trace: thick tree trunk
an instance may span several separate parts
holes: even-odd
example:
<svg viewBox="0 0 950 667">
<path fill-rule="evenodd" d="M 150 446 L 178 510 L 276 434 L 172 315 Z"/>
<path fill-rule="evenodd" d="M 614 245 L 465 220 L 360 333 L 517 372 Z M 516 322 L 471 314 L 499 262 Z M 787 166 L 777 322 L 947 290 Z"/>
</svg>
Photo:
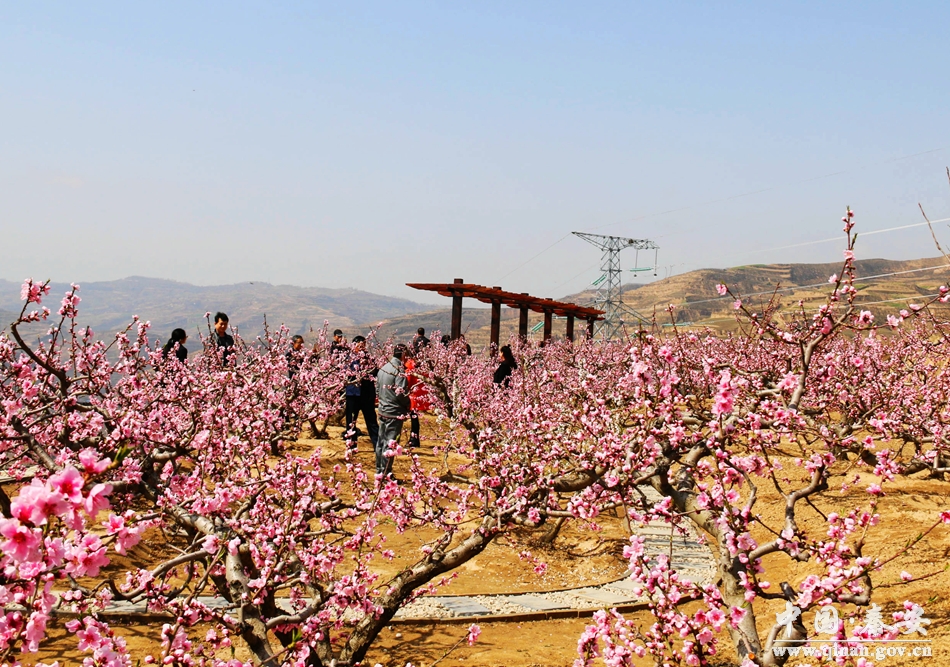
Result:
<svg viewBox="0 0 950 667">
<path fill-rule="evenodd" d="M 380 597 L 377 602 L 383 609 L 382 615 L 378 618 L 367 616 L 356 626 L 335 664 L 339 667 L 349 666 L 363 661 L 366 653 L 378 635 L 388 624 L 410 594 L 433 579 L 460 566 L 483 551 L 499 533 L 495 528 L 497 520 L 493 517 L 486 517 L 479 528 L 457 546 L 443 553 L 437 550 L 427 559 L 414 567 L 399 574 L 390 584 L 390 592 Z"/>
<path fill-rule="evenodd" d="M 741 583 L 740 574 L 746 572 L 746 566 L 731 556 L 712 515 L 696 506 L 694 493 L 692 489 L 692 481 L 687 474 L 678 477 L 676 489 L 669 481 L 669 462 L 650 478 L 650 483 L 658 493 L 671 499 L 677 513 L 688 517 L 695 527 L 705 533 L 718 552 L 713 554 L 717 562 L 717 571 L 721 581 L 719 588 L 723 600 L 727 605 L 745 609 L 746 613 L 736 629 L 729 626 L 734 645 L 741 661 L 750 656 L 760 657 L 761 647 L 754 612 L 744 599 L 745 590 Z M 686 457 L 692 465 L 704 454 L 704 448 L 697 448 Z"/>
<path fill-rule="evenodd" d="M 554 521 L 549 524 L 539 539 L 542 544 L 553 544 L 566 520 L 566 517 L 559 517 Z"/>
</svg>

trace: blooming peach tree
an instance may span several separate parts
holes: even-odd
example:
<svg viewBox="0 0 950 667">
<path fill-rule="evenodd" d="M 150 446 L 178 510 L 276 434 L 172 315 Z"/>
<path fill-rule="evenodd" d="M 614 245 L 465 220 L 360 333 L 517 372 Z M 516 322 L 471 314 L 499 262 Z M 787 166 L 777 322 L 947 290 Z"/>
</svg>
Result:
<svg viewBox="0 0 950 667">
<path fill-rule="evenodd" d="M 616 612 L 598 612 L 581 639 L 577 667 L 591 665 L 598 656 L 610 665 L 633 665 L 635 658 L 650 655 L 660 664 L 707 665 L 718 652 L 717 634 L 727 630 L 742 667 L 783 665 L 796 649 L 817 635 L 803 624 L 801 614 L 833 605 L 869 606 L 877 571 L 950 519 L 946 511 L 918 536 L 884 553 L 867 553 L 868 534 L 879 521 L 887 485 L 899 475 L 930 470 L 934 476 L 945 472 L 948 381 L 946 366 L 946 324 L 928 315 L 928 305 L 949 300 L 945 286 L 935 298 L 876 324 L 872 314 L 855 306 L 853 213 L 849 210 L 843 219 L 847 242 L 842 272 L 831 277 L 828 302 L 811 312 L 802 303 L 791 317 L 780 313 L 774 300 L 757 312 L 723 284 L 718 293 L 733 300 L 742 327 L 736 335 L 716 336 L 677 332 L 663 339 L 647 336 L 630 345 L 629 373 L 621 382 L 633 393 L 625 409 L 623 433 L 628 443 L 627 474 L 615 488 L 591 486 L 579 496 L 607 494 L 631 507 L 634 518 L 666 522 L 678 529 L 694 531 L 707 545 L 716 569 L 711 582 L 684 581 L 666 558 L 647 558 L 640 538 L 634 537 L 628 550 L 633 578 L 640 584 L 656 621 L 644 629 Z M 865 499 L 844 512 L 834 511 L 834 495 L 852 488 L 864 490 Z M 870 637 L 860 626 L 848 638 L 843 619 L 832 632 L 844 647 Z M 764 488 L 781 502 L 780 517 L 760 512 L 759 498 Z M 870 636 L 893 639 L 913 606 L 909 601 L 888 632 Z M 663 498 L 657 504 L 636 491 L 639 485 L 649 485 Z M 774 573 L 807 570 L 798 581 Z M 785 602 L 789 614 L 774 614 L 775 602 Z"/>
<path fill-rule="evenodd" d="M 289 341 L 284 330 L 249 343 L 237 338 L 235 353 L 223 353 L 207 342 L 204 351 L 182 364 L 149 342 L 149 324 L 137 321 L 107 344 L 78 324 L 79 290 L 75 285 L 63 298 L 57 317 L 41 305 L 49 287 L 29 280 L 23 285 L 24 307 L 8 336 L 0 336 L 0 443 L 0 466 L 12 480 L 0 498 L 5 536 L 3 590 L 9 592 L 4 650 L 8 658 L 40 648 L 51 613 L 78 613 L 71 625 L 82 649 L 103 664 L 126 664 L 128 653 L 106 624 L 109 606 L 121 601 L 142 604 L 168 618 L 160 636 L 161 652 L 143 659 L 176 665 L 227 665 L 238 643 L 260 664 L 353 665 L 361 663 L 373 641 L 403 605 L 428 592 L 513 526 L 540 526 L 551 513 L 572 514 L 557 503 L 594 483 L 606 468 L 595 437 L 571 427 L 580 438 L 557 447 L 556 439 L 583 413 L 593 422 L 609 418 L 595 396 L 602 385 L 585 379 L 567 346 L 535 355 L 512 391 L 491 384 L 491 361 L 467 356 L 461 346 L 433 346 L 419 358 L 418 373 L 430 384 L 437 410 L 449 425 L 442 467 L 426 467 L 418 457 L 392 442 L 390 454 L 407 460 L 411 484 L 379 477 L 354 453 L 302 448 L 293 440 L 300 424 L 338 411 L 349 358 L 339 354 L 288 356 Z M 373 565 L 396 556 L 385 544 L 388 534 L 423 527 L 439 535 L 409 558 L 410 564 L 385 577 Z M 510 421 L 511 438 L 493 437 L 490 425 L 500 419 Z M 590 347 L 577 358 L 613 368 Z M 538 404 L 509 415 L 512 396 Z M 40 325 L 49 327 L 35 344 L 28 343 L 26 330 Z M 33 589 L 28 576 L 44 563 L 42 586 Z M 563 374 L 563 382 L 547 382 L 544 369 L 550 362 L 552 379 Z M 136 551 L 137 542 L 147 535 L 151 549 Z M 377 363 L 386 358 L 386 347 L 376 348 Z M 116 554 L 132 567 L 113 564 Z"/>
</svg>

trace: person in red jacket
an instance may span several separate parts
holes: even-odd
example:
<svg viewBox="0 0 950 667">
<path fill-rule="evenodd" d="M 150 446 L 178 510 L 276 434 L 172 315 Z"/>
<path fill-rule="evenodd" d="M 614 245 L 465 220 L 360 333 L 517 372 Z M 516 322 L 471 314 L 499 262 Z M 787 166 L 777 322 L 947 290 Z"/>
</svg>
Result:
<svg viewBox="0 0 950 667">
<path fill-rule="evenodd" d="M 410 356 L 404 361 L 410 398 L 410 430 L 409 447 L 420 447 L 420 430 L 419 413 L 429 410 L 431 404 L 426 384 L 416 372 L 416 360 Z"/>
</svg>

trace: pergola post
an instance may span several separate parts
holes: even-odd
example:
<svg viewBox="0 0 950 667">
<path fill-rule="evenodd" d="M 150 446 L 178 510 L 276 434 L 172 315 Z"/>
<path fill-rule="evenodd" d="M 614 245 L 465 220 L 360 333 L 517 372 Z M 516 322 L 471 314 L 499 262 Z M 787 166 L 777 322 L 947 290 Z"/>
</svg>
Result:
<svg viewBox="0 0 950 667">
<path fill-rule="evenodd" d="M 528 313 L 529 309 L 527 305 L 521 304 L 519 307 L 519 336 L 523 340 L 527 338 L 528 332 Z M 522 293 L 522 296 L 529 297 L 529 293 Z"/>
<path fill-rule="evenodd" d="M 452 299 L 451 335 L 452 340 L 458 339 L 461 334 L 462 308 L 462 297 L 460 293 L 454 293 Z M 455 284 L 463 284 L 465 280 L 457 278 L 453 280 Z"/>
<path fill-rule="evenodd" d="M 452 298 L 451 339 L 461 338 L 462 326 L 462 302 L 464 298 L 473 298 L 491 306 L 491 323 L 490 328 L 491 354 L 495 354 L 499 348 L 500 340 L 501 307 L 505 306 L 519 309 L 518 333 L 525 341 L 528 336 L 529 311 L 543 313 L 544 340 L 550 340 L 552 336 L 552 321 L 555 314 L 567 318 L 566 337 L 573 342 L 575 322 L 580 319 L 588 322 L 588 336 L 592 338 L 595 323 L 601 319 L 604 311 L 584 306 L 537 297 L 533 297 L 527 293 L 516 293 L 506 291 L 497 286 L 493 287 L 465 283 L 463 279 L 458 278 L 452 283 L 406 283 L 411 288 L 436 292 L 442 296 Z"/>
<path fill-rule="evenodd" d="M 490 348 L 489 353 L 493 356 L 497 353 L 499 346 L 501 310 L 501 302 L 494 299 L 491 303 L 491 315 L 490 338 Z M 501 290 L 501 287 L 496 286 L 492 288 L 496 290 Z"/>
</svg>

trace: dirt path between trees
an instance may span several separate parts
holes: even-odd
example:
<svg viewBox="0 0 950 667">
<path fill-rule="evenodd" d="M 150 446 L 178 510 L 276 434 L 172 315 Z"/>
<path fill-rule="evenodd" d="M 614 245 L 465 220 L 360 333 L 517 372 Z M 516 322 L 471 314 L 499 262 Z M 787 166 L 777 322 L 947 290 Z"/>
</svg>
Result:
<svg viewBox="0 0 950 667">
<path fill-rule="evenodd" d="M 553 545 L 540 544 L 535 534 L 518 530 L 492 544 L 482 554 L 460 568 L 454 581 L 437 591 L 439 596 L 510 596 L 575 588 L 601 587 L 622 577 L 627 565 L 621 554 L 628 537 L 619 516 L 599 516 L 597 529 L 581 521 L 567 522 Z M 448 618 L 436 621 L 417 619 L 409 623 L 395 622 L 382 633 L 368 656 L 365 664 L 401 667 L 410 662 L 418 667 L 434 664 L 511 667 L 570 666 L 576 657 L 577 640 L 590 618 L 585 612 L 581 617 L 540 620 L 508 619 L 502 622 L 466 616 L 461 623 Z M 874 601 L 884 610 L 886 619 L 907 600 L 921 604 L 931 622 L 926 639 L 932 640 L 933 657 L 891 657 L 875 663 L 879 667 L 890 665 L 950 665 L 950 531 L 940 528 L 903 558 L 897 559 L 875 575 Z M 905 477 L 892 484 L 880 503 L 881 523 L 873 532 L 865 554 L 888 555 L 931 523 L 939 510 L 948 509 L 944 482 Z M 75 640 L 57 619 L 52 626 L 49 643 L 32 660 L 79 665 L 85 655 L 75 651 Z M 115 624 L 116 633 L 125 637 L 135 658 L 158 650 L 161 623 L 132 622 Z M 414 559 L 418 547 L 427 537 L 417 532 L 391 532 L 388 543 L 398 556 L 392 563 L 380 564 L 381 575 L 396 571 Z M 778 559 L 765 563 L 773 583 L 786 580 L 795 585 L 808 574 L 808 563 L 787 567 Z M 842 511 L 863 501 L 859 484 L 851 492 L 829 491 Z M 301 447 L 319 446 L 330 454 L 344 445 L 335 431 L 330 440 L 300 442 Z M 758 509 L 765 516 L 783 511 L 764 488 Z M 526 549 L 548 566 L 544 576 L 535 575 L 532 564 L 518 557 Z M 480 641 L 470 648 L 465 641 L 469 621 L 481 625 Z M 735 665 L 727 637 L 722 636 L 720 664 Z M 781 605 L 777 602 L 759 612 L 765 624 L 775 619 L 764 613 L 779 613 Z M 369 464 L 372 456 L 367 438 L 361 439 L 359 456 Z M 653 623 L 647 612 L 631 612 L 626 616 L 642 624 Z M 439 465 L 425 445 L 420 455 L 426 464 Z M 117 570 L 135 565 L 135 550 L 126 562 L 113 564 Z M 907 584 L 900 582 L 904 570 L 915 577 Z M 249 658 L 243 647 L 236 647 L 235 657 Z M 404 462 L 396 461 L 396 474 L 405 473 Z M 815 664 L 814 659 L 787 664 Z M 636 664 L 652 665 L 647 658 Z M 856 610 L 841 608 L 843 614 Z"/>
</svg>

